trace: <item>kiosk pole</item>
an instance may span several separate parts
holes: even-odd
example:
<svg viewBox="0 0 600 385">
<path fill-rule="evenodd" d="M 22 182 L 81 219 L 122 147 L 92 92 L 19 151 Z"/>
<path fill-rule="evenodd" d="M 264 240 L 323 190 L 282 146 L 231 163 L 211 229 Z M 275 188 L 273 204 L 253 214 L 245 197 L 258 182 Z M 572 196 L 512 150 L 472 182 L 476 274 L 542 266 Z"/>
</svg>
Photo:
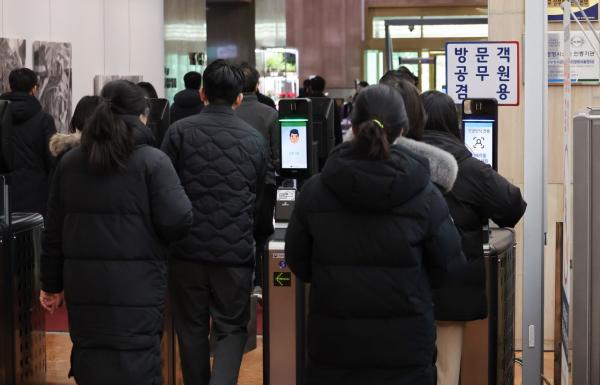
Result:
<svg viewBox="0 0 600 385">
<path fill-rule="evenodd" d="M 524 140 L 526 144 L 524 154 L 524 188 L 525 198 L 528 203 L 524 224 L 523 291 L 523 384 L 540 384 L 543 367 L 543 345 L 544 325 L 543 321 L 544 297 L 544 249 L 546 233 L 546 210 L 547 128 L 548 124 L 547 107 L 548 92 L 547 85 L 547 5 L 546 1 L 525 1 L 525 26 L 524 45 L 525 49 L 524 74 L 525 93 L 524 108 Z"/>
</svg>

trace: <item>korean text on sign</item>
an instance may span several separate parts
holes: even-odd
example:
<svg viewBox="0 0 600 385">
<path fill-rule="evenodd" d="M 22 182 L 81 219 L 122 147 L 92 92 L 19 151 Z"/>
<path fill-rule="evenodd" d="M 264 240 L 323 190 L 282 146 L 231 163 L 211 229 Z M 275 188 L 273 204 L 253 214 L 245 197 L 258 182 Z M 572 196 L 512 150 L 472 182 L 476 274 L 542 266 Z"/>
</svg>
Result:
<svg viewBox="0 0 600 385">
<path fill-rule="evenodd" d="M 466 99 L 479 98 L 496 98 L 500 105 L 519 105 L 519 42 L 462 42 L 460 43 L 447 43 L 446 49 L 447 57 L 447 92 L 458 104 Z"/>
</svg>

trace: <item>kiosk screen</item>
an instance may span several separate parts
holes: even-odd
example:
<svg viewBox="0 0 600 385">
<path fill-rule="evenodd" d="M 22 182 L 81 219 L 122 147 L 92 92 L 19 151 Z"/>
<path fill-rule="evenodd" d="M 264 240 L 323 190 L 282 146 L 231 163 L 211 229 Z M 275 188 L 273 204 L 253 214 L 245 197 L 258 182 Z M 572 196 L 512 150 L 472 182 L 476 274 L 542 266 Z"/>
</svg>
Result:
<svg viewBox="0 0 600 385">
<path fill-rule="evenodd" d="M 464 120 L 464 140 L 465 144 L 474 157 L 487 164 L 493 167 L 493 137 L 494 120 Z"/>
<path fill-rule="evenodd" d="M 303 169 L 308 169 L 308 147 L 307 126 L 308 120 L 304 119 L 280 119 L 281 135 L 281 161 L 282 169 L 292 169 L 296 170 Z"/>
</svg>

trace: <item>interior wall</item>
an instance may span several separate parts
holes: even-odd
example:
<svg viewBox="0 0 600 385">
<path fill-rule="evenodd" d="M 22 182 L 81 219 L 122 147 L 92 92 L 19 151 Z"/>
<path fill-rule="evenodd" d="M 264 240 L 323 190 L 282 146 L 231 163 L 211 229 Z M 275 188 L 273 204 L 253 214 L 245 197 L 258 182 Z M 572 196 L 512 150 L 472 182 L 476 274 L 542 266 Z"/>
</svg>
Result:
<svg viewBox="0 0 600 385">
<path fill-rule="evenodd" d="M 299 49 L 299 61 L 300 79 L 305 79 L 312 75 L 322 75 L 327 81 L 327 88 L 352 88 L 354 80 L 360 77 L 360 65 L 362 56 L 361 23 L 362 14 L 361 9 L 361 0 L 287 0 L 286 6 L 287 40 L 287 46 Z"/>
<path fill-rule="evenodd" d="M 164 95 L 163 0 L 0 0 L 1 15 L 0 20 L 0 37 L 27 39 L 27 66 L 32 67 L 32 41 L 45 41 L 68 42 L 72 43 L 72 56 L 73 108 L 81 97 L 93 93 L 93 80 L 95 75 L 142 75 L 145 80 L 154 84 L 160 96 Z"/>
<path fill-rule="evenodd" d="M 547 229 L 548 233 L 547 244 L 545 248 L 544 291 L 544 320 L 545 324 L 544 343 L 546 350 L 552 350 L 554 341 L 555 285 L 556 222 L 564 221 L 563 198 L 564 165 L 563 154 L 563 90 L 561 86 L 550 86 L 548 101 L 549 124 L 548 163 Z M 499 146 L 500 172 L 510 180 L 523 188 L 524 180 L 523 154 L 524 150 L 524 128 L 523 124 L 524 110 L 522 104 L 525 96 L 521 93 L 521 107 L 500 107 Z M 522 38 L 524 31 L 524 12 L 525 0 L 489 0 L 490 32 L 490 40 L 520 40 L 523 51 Z M 578 86 L 572 87 L 572 108 L 573 114 L 584 111 L 587 106 L 598 105 L 600 101 L 600 88 L 596 86 Z M 517 295 L 517 344 L 521 347 L 522 307 L 522 276 L 523 249 L 522 224 L 518 228 Z M 549 23 L 549 30 L 562 30 L 562 23 Z M 572 23 L 572 29 L 577 29 L 576 23 Z M 523 76 L 521 86 L 523 91 Z"/>
<path fill-rule="evenodd" d="M 255 60 L 255 50 L 256 46 L 255 33 L 255 6 L 253 1 L 249 2 L 239 2 L 207 3 L 207 35 L 208 57 L 209 62 L 218 59 L 228 59 L 237 62 L 247 62 L 254 66 Z"/>
</svg>

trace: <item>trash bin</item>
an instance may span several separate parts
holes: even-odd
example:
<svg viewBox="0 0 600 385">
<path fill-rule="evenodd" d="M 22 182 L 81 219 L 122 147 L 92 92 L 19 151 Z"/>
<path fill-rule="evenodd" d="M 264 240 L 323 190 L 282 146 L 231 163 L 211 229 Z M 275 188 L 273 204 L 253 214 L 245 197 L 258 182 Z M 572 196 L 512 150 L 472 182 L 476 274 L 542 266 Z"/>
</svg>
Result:
<svg viewBox="0 0 600 385">
<path fill-rule="evenodd" d="M 17 385 L 45 385 L 46 375 L 45 320 L 43 310 L 38 300 L 40 287 L 39 276 L 43 217 L 37 214 L 13 213 L 10 225 L 6 223 L 0 224 L 0 298 L 3 308 L 0 312 L 0 384 Z"/>
<path fill-rule="evenodd" d="M 515 235 L 513 229 L 499 228 L 491 229 L 489 243 L 484 246 L 488 300 L 488 317 L 484 320 L 467 323 L 465 334 L 462 358 L 461 377 L 461 385 L 514 385 L 514 367 L 515 307 Z"/>
</svg>

